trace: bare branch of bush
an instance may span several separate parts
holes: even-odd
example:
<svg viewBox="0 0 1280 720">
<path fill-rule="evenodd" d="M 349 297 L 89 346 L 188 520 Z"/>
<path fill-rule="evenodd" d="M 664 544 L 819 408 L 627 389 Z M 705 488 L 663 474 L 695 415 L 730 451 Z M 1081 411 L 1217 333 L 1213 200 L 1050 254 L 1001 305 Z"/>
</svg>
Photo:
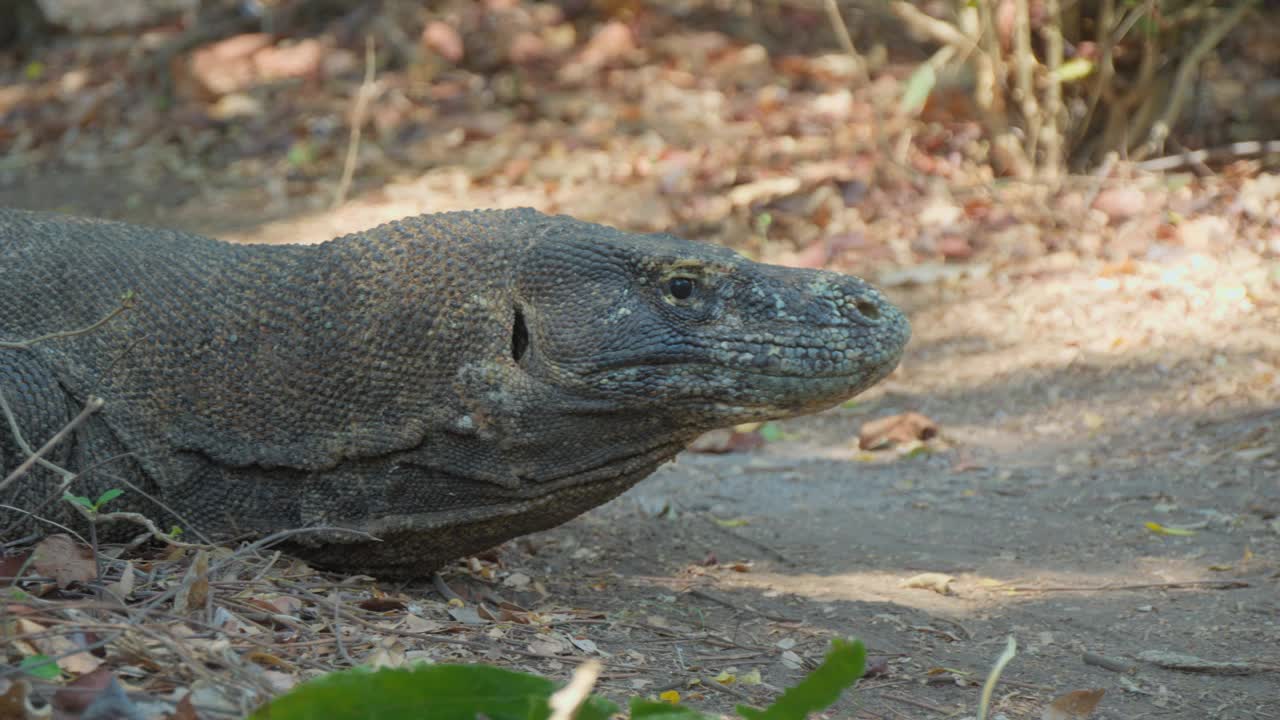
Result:
<svg viewBox="0 0 1280 720">
<path fill-rule="evenodd" d="M 1159 153 L 1181 113 L 1202 64 L 1259 2 L 1255 0 L 1236 0 L 1225 7 L 1217 0 L 1148 0 L 1118 8 L 1114 0 L 1102 0 L 1094 7 L 1048 0 L 1034 12 L 1031 0 L 982 0 L 957 5 L 951 18 L 934 17 L 905 0 L 893 1 L 890 12 L 913 31 L 954 50 L 952 63 L 966 63 L 974 80 L 972 91 L 980 122 L 990 144 L 990 160 L 997 171 L 1019 179 L 1057 180 L 1069 162 L 1078 167 L 1096 164 L 1110 152 L 1141 159 Z M 1176 66 L 1174 74 L 1162 71 Z"/>
</svg>

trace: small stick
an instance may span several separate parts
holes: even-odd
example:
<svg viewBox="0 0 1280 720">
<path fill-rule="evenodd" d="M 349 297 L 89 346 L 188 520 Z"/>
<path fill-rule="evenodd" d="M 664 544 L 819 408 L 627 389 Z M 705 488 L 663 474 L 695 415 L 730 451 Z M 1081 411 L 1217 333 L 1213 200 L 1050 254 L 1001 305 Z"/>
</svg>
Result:
<svg viewBox="0 0 1280 720">
<path fill-rule="evenodd" d="M 1200 581 L 1190 581 L 1126 585 L 1111 585 L 1072 587 L 1068 586 L 1051 586 L 1047 587 L 1017 586 L 1009 587 L 1004 589 L 1020 592 L 1076 592 L 1129 591 L 1155 589 L 1186 589 L 1197 588 L 1221 590 L 1238 589 L 1250 587 L 1248 582 L 1237 580 L 1204 580 Z"/>
<path fill-rule="evenodd" d="M 365 70 L 364 79 L 357 93 L 352 114 L 352 122 L 342 175 L 331 206 L 334 210 L 344 203 L 353 179 L 361 137 L 362 127 L 376 70 L 374 41 L 372 35 L 366 37 Z"/>
<path fill-rule="evenodd" d="M 1129 674 L 1136 672 L 1136 666 L 1119 659 L 1104 656 L 1089 652 L 1085 652 L 1082 657 L 1084 663 L 1118 673 Z"/>
<path fill-rule="evenodd" d="M 770 620 L 778 622 L 791 623 L 801 622 L 801 619 L 773 614 L 753 609 L 745 606 L 741 607 L 725 599 L 716 596 L 705 591 L 694 588 L 691 588 L 685 591 L 686 594 L 701 598 L 739 612 L 748 612 Z"/>
<path fill-rule="evenodd" d="M 6 341 L 0 340 L 0 349 L 28 349 L 38 343 L 82 335 L 93 331 L 104 325 L 119 315 L 133 307 L 134 295 L 129 291 L 118 306 L 108 314 L 90 325 L 76 330 L 56 332 L 21 341 Z"/>
<path fill-rule="evenodd" d="M 449 586 L 439 572 L 433 572 L 431 578 L 432 585 L 436 591 L 448 601 L 456 600 L 460 602 L 465 602 L 462 597 Z"/>
<path fill-rule="evenodd" d="M 1136 167 L 1140 170 L 1154 172 L 1177 170 L 1211 162 L 1219 162 L 1238 158 L 1262 156 L 1273 154 L 1280 154 L 1280 140 L 1252 141 L 1234 143 L 1221 147 L 1191 151 L 1185 151 L 1136 163 Z"/>
<path fill-rule="evenodd" d="M 82 424 L 93 414 L 102 408 L 105 403 L 100 397 L 91 396 L 79 414 L 70 422 L 60 430 L 36 452 L 32 454 L 2 481 L 0 481 L 0 491 L 2 491 L 13 482 L 23 475 L 46 454 L 59 444 L 72 432 Z M 5 415 L 9 417 L 10 413 L 6 403 L 4 407 Z"/>
</svg>

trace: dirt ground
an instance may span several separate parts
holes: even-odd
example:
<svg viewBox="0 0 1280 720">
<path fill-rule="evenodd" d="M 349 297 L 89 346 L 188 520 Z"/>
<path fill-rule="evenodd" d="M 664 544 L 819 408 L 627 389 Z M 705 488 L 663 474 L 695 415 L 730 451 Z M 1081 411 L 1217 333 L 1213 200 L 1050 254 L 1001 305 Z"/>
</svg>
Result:
<svg viewBox="0 0 1280 720">
<path fill-rule="evenodd" d="M 675 689 L 693 707 L 728 712 L 737 702 L 763 703 L 819 661 L 831 636 L 861 637 L 871 650 L 873 673 L 831 716 L 884 718 L 974 715 L 982 681 L 1010 636 L 1019 650 L 997 687 L 995 710 L 1011 718 L 1033 718 L 1053 698 L 1073 690 L 1106 689 L 1095 718 L 1280 718 L 1280 481 L 1280 307 L 1254 304 L 1221 289 L 1221 281 L 1250 271 L 1229 258 L 1179 251 L 1134 263 L 1056 262 L 1052 255 L 1008 269 L 912 285 L 888 272 L 878 278 L 910 313 L 915 333 L 900 370 L 851 406 L 784 423 L 760 448 L 722 454 L 688 453 L 616 501 L 562 527 L 505 547 L 497 573 L 459 570 L 445 577 L 456 589 L 525 608 L 572 608 L 576 619 L 556 631 L 486 622 L 459 631 L 481 643 L 455 657 L 507 663 L 561 677 L 587 653 L 607 658 L 601 691 L 619 698 Z M 243 241 L 315 240 L 410 211 L 384 198 L 339 211 L 301 215 L 226 234 Z M 856 437 L 863 422 L 905 411 L 921 412 L 939 425 L 940 435 L 911 452 L 860 452 Z M 438 615 L 447 612 L 430 585 L 394 588 Z M 152 221 L 205 228 L 202 203 Z M 1162 667 L 1149 653 L 1194 655 L 1189 668 Z M 513 658 L 483 639 L 517 640 L 532 651 Z M 402 653 L 431 647 L 430 640 L 405 640 Z M 1112 659 L 1111 668 L 1085 662 L 1087 653 Z"/>
</svg>

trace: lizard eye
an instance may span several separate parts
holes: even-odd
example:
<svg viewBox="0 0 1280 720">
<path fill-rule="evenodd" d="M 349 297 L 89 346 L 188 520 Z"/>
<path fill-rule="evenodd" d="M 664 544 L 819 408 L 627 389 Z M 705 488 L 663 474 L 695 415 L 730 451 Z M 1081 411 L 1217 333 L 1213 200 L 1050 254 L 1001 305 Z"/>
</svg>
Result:
<svg viewBox="0 0 1280 720">
<path fill-rule="evenodd" d="M 691 297 L 696 287 L 696 282 L 694 279 L 685 277 L 675 277 L 668 280 L 667 290 L 672 297 L 678 300 L 684 300 Z"/>
</svg>

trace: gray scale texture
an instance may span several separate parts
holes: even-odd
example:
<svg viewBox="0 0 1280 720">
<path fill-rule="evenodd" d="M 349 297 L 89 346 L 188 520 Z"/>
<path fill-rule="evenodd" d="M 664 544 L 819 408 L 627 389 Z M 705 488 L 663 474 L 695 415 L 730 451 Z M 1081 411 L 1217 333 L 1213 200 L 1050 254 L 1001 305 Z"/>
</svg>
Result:
<svg viewBox="0 0 1280 720">
<path fill-rule="evenodd" d="M 524 209 L 418 216 L 312 246 L 235 245 L 186 233 L 0 209 L 0 341 L 12 343 L 93 325 L 133 296 L 132 308 L 91 332 L 0 350 L 0 387 L 28 444 L 38 447 L 74 417 L 89 396 L 103 397 L 106 406 L 47 458 L 79 474 L 71 491 L 92 497 L 113 486 L 126 492 L 107 509 L 141 511 L 162 527 L 181 526 L 188 537 L 227 540 L 304 527 L 331 528 L 294 536 L 285 549 L 325 567 L 392 577 L 420 575 L 516 536 L 555 526 L 625 491 L 709 429 L 818 411 L 858 394 L 894 369 L 910 333 L 905 317 L 873 288 L 849 275 L 758 264 L 724 248 L 663 235 L 636 235 L 566 217 Z M 56 530 L 33 516 L 82 528 L 85 521 L 60 500 L 61 477 L 39 467 L 0 490 L 0 540 Z M 26 458 L 6 422 L 0 428 L 0 475 L 7 475 Z M 139 528 L 108 523 L 103 535 L 132 535 Z M 688 298 L 673 289 L 688 280 Z"/>
</svg>

